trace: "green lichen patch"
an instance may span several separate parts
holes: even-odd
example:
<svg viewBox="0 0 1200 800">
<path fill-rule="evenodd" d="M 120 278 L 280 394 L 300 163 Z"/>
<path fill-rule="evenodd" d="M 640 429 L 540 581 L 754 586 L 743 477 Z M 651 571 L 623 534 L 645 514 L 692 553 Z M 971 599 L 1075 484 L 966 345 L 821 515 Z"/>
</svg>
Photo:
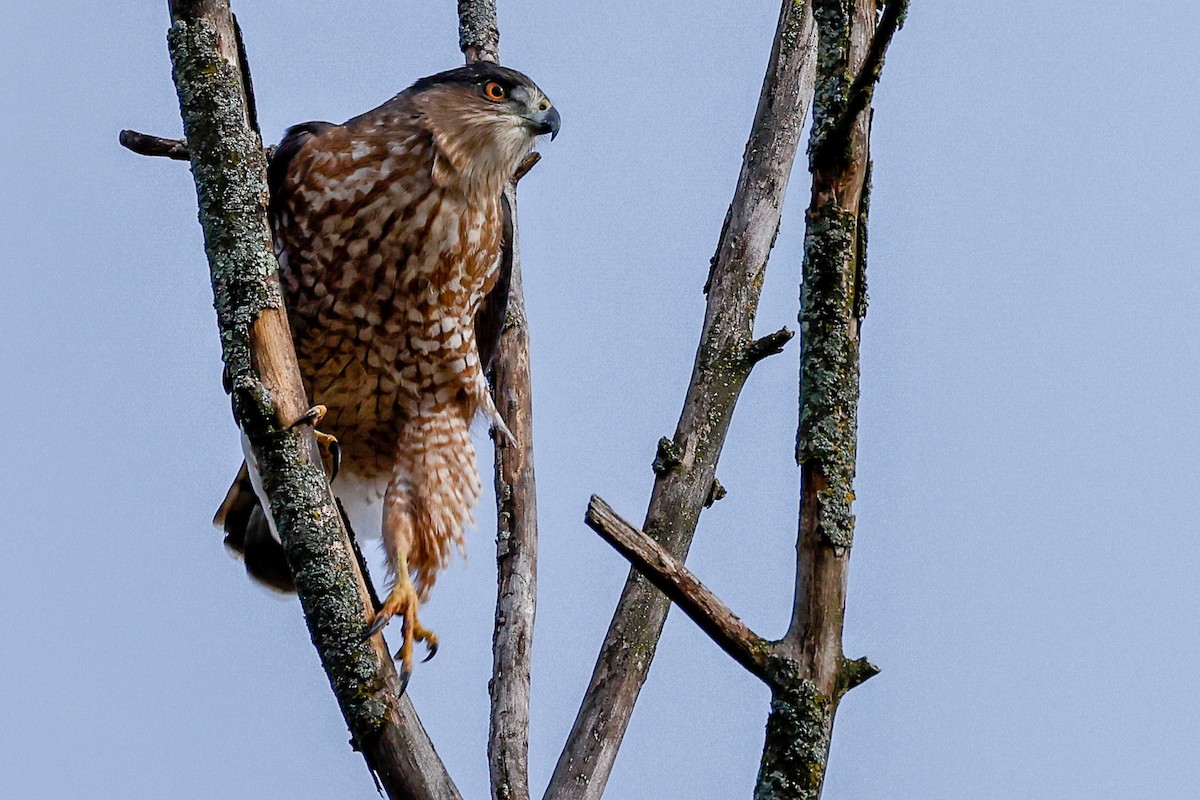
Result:
<svg viewBox="0 0 1200 800">
<path fill-rule="evenodd" d="M 802 336 L 800 420 L 796 455 L 798 464 L 816 466 L 825 480 L 817 494 L 821 534 L 832 546 L 849 547 L 853 537 L 854 518 L 851 509 L 855 468 L 859 382 L 858 342 L 850 324 L 854 311 L 856 278 L 855 249 L 856 216 L 829 201 L 809 220 L 801 295 L 800 323 Z"/>
<path fill-rule="evenodd" d="M 265 162 L 260 137 L 246 125 L 240 73 L 220 56 L 216 30 L 204 20 L 174 22 L 167 36 L 198 195 L 199 215 L 212 276 L 223 352 L 236 409 L 257 423 L 267 424 L 267 397 L 255 387 L 249 343 L 249 328 L 263 309 L 277 307 L 282 303 L 276 275 L 277 267 L 265 221 L 267 197 Z"/>
<path fill-rule="evenodd" d="M 765 743 L 755 793 L 755 800 L 818 800 L 825 772 L 833 721 L 833 705 L 806 679 L 774 692 L 767 722 Z"/>
</svg>

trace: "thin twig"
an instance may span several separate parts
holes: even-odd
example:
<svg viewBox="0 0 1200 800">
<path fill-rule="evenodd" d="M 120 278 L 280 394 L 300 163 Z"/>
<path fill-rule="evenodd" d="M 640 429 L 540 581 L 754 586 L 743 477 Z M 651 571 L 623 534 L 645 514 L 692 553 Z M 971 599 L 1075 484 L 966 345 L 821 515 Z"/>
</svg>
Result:
<svg viewBox="0 0 1200 800">
<path fill-rule="evenodd" d="M 753 364 L 770 356 L 782 353 L 785 346 L 794 336 L 794 332 L 785 327 L 753 341 L 747 349 L 747 357 Z"/>
<path fill-rule="evenodd" d="M 589 503 L 585 522 L 679 607 L 723 650 L 748 671 L 770 684 L 768 665 L 771 644 L 755 634 L 690 571 L 655 541 L 622 518 L 603 499 L 593 495 Z"/>
<path fill-rule="evenodd" d="M 707 285 L 707 308 L 693 373 L 676 432 L 658 452 L 673 457 L 656 460 L 656 479 L 643 530 L 674 558 L 683 561 L 690 546 L 701 511 L 711 497 L 716 467 L 739 393 L 753 366 L 750 350 L 762 277 L 779 225 L 782 204 L 813 88 L 815 61 L 815 34 L 809 2 L 783 0 L 775 39 L 735 193 L 723 227 Z M 631 571 L 599 655 L 583 701 L 544 798 L 548 800 L 598 800 L 604 790 L 639 693 L 645 681 L 671 602 L 637 570 Z"/>
<path fill-rule="evenodd" d="M 146 134 L 131 130 L 122 130 L 119 135 L 119 143 L 128 150 L 140 155 L 155 157 L 163 157 L 175 160 L 186 161 L 190 160 L 190 153 L 185 141 L 178 139 L 170 139 Z"/>
<path fill-rule="evenodd" d="M 212 276 L 227 380 L 237 422 L 250 443 L 295 582 L 311 636 L 358 749 L 391 799 L 459 800 L 459 796 L 408 701 L 398 696 L 399 682 L 385 641 L 379 636 L 361 640 L 372 601 L 329 486 L 311 428 L 291 425 L 308 409 L 282 300 L 265 212 L 266 166 L 261 140 L 252 120 L 245 64 L 227 0 L 172 0 L 169 44 Z"/>
<path fill-rule="evenodd" d="M 511 274 L 507 310 L 499 345 L 493 361 L 491 378 L 494 402 L 512 434 L 512 442 L 504 445 L 498 436 L 495 451 L 495 483 L 497 507 L 497 603 L 493 639 L 493 673 L 489 686 L 491 701 L 489 724 L 488 753 L 492 796 L 498 800 L 529 800 L 528 745 L 532 641 L 536 606 L 537 518 L 533 447 L 529 338 L 525 311 L 516 218 L 516 185 L 541 158 L 533 151 L 521 162 L 505 192 L 512 222 L 511 243 L 503 257 L 510 260 Z M 495 0 L 458 0 L 460 46 L 468 63 L 479 61 L 498 62 L 498 29 Z"/>
<path fill-rule="evenodd" d="M 518 166 L 512 179 L 514 184 L 518 184 L 541 160 L 541 154 L 536 151 L 532 151 L 526 156 Z"/>
</svg>

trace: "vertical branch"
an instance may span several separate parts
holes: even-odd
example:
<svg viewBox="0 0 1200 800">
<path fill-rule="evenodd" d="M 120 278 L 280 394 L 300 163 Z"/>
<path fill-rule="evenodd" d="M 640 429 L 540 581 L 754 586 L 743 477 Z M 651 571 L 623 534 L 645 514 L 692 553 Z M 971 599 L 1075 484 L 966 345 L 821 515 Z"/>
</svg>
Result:
<svg viewBox="0 0 1200 800">
<path fill-rule="evenodd" d="M 497 407 L 513 434 L 514 444 L 497 444 L 495 454 L 495 486 L 497 497 L 497 541 L 498 595 L 493 644 L 493 677 L 489 687 L 492 701 L 488 753 L 494 796 L 499 800 L 528 800 L 528 746 L 531 656 L 536 600 L 537 517 L 532 444 L 529 343 L 519 267 L 515 263 L 507 319 L 493 371 L 493 387 Z"/>
<path fill-rule="evenodd" d="M 249 83 L 237 31 L 227 0 L 172 0 L 169 46 L 198 200 L 207 256 L 211 269 L 226 377 L 237 422 L 250 443 L 295 580 L 309 630 L 355 743 L 390 798 L 456 800 L 459 796 L 406 698 L 399 698 L 397 675 L 382 637 L 361 641 L 371 601 L 325 475 L 311 430 L 290 426 L 308 409 L 278 283 L 266 211 L 266 164 L 250 101 Z"/>
<path fill-rule="evenodd" d="M 690 546 L 700 513 L 713 496 L 716 466 L 739 393 L 755 362 L 787 340 L 782 333 L 755 343 L 753 327 L 763 274 L 780 222 L 781 207 L 813 89 L 816 33 L 808 0 L 783 0 L 775 39 L 737 185 L 713 259 L 706 288 L 707 308 L 692 376 L 674 437 L 661 440 L 655 466 L 657 476 L 643 529 L 674 558 L 682 561 Z M 545 795 L 548 800 L 597 800 L 602 794 L 639 693 L 645 682 L 670 604 L 668 599 L 635 569 L 630 572 L 574 724 Z"/>
<path fill-rule="evenodd" d="M 493 671 L 489 689 L 491 699 L 488 750 L 492 795 L 497 800 L 528 800 L 528 747 L 531 653 L 536 601 L 537 520 L 532 431 L 532 408 L 529 342 L 522 283 L 516 219 L 515 177 L 505 194 L 512 224 L 511 239 L 503 256 L 511 273 L 507 309 L 499 345 L 493 362 L 491 378 L 494 401 L 513 436 L 512 443 L 495 443 L 495 485 L 497 508 L 497 602 L 493 641 Z M 495 0 L 458 0 L 460 46 L 468 63 L 479 61 L 498 62 L 499 35 Z"/>
<path fill-rule="evenodd" d="M 791 625 L 778 649 L 795 670 L 793 680 L 774 688 L 755 800 L 817 799 L 823 784 L 837 705 L 844 693 L 879 671 L 864 659 L 846 660 L 841 649 L 847 578 L 854 523 L 851 507 L 856 460 L 860 325 L 865 311 L 865 244 L 869 178 L 870 93 L 880 73 L 884 51 L 901 19 L 907 0 L 892 0 L 880 18 L 875 0 L 813 0 L 818 29 L 818 68 L 810 159 L 813 187 L 807 218 L 800 315 L 802 337 L 800 407 L 796 455 L 801 475 L 796 587 Z"/>
</svg>

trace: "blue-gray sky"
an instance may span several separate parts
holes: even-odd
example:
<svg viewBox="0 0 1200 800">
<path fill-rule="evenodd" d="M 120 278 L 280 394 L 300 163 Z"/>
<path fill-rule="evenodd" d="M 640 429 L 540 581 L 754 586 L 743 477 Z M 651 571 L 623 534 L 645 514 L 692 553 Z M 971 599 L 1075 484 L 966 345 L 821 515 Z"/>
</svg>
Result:
<svg viewBox="0 0 1200 800">
<path fill-rule="evenodd" d="M 847 697 L 838 715 L 827 798 L 1109 798 L 1193 796 L 1200 789 L 1196 527 L 1200 275 L 1195 254 L 1200 10 L 1192 3 L 987 4 L 918 0 L 893 47 L 876 100 L 869 313 L 864 332 L 856 543 L 845 632 L 848 654 L 870 656 L 884 672 Z M 17 798 L 373 798 L 295 606 L 252 587 L 207 524 L 241 458 L 225 395 L 192 185 L 185 165 L 137 158 L 116 147 L 120 127 L 171 135 L 180 129 L 164 44 L 165 2 L 25 4 L 0 32 L 0 147 L 0 372 L 6 554 L 0 562 L 0 793 Z M 777 3 L 501 3 L 502 58 L 535 78 L 562 110 L 563 132 L 522 187 L 522 241 L 534 352 L 537 460 L 542 531 L 531 756 L 533 784 L 544 786 L 575 713 L 626 566 L 580 522 L 588 495 L 597 491 L 631 520 L 645 512 L 655 441 L 674 428 L 701 321 L 704 276 L 736 177 L 777 14 Z M 376 105 L 415 78 L 459 63 L 452 2 L 260 2 L 235 4 L 245 30 L 266 138 L 308 118 L 340 120 Z M 748 797 L 756 770 L 769 696 L 680 615 L 673 614 L 609 786 L 612 799 Z M 790 606 L 795 519 L 795 346 L 756 369 L 739 407 L 719 474 L 730 495 L 704 515 L 689 564 L 757 631 L 780 635 Z M 466 798 L 486 797 L 485 725 L 493 583 L 490 500 L 483 501 L 469 559 L 442 577 L 425 616 L 445 645 L 410 685 L 426 724 Z M 758 323 L 763 332 L 794 322 L 807 176 L 796 172 Z"/>
</svg>

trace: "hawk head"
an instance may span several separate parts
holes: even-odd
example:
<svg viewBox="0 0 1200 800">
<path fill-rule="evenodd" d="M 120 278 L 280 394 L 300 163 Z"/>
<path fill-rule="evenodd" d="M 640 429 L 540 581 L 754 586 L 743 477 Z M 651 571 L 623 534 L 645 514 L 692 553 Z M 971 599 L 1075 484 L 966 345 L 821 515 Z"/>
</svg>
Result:
<svg viewBox="0 0 1200 800">
<path fill-rule="evenodd" d="M 442 163 L 435 167 L 443 180 L 461 179 L 497 192 L 512 175 L 539 135 L 548 134 L 554 139 L 560 127 L 560 115 L 551 102 L 536 84 L 522 73 L 491 63 L 476 63 L 420 79 L 395 99 L 399 103 L 411 104 L 421 123 L 432 135 Z"/>
</svg>

